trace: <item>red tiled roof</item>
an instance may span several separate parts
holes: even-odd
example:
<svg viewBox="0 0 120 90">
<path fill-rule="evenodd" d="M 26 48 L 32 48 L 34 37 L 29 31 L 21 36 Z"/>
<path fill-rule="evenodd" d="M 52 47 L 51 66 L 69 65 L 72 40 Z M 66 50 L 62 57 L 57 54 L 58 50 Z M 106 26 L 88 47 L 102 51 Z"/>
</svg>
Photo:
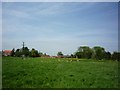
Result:
<svg viewBox="0 0 120 90">
<path fill-rule="evenodd" d="M 8 52 L 9 53 L 13 50 L 5 50 L 2 52 Z"/>
</svg>

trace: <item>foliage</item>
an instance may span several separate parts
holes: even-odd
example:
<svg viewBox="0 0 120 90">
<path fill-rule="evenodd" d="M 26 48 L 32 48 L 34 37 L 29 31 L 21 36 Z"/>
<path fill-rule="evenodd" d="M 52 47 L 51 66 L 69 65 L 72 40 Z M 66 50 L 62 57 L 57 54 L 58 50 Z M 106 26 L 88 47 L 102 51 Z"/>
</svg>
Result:
<svg viewBox="0 0 120 90">
<path fill-rule="evenodd" d="M 62 52 L 58 52 L 57 55 L 58 56 L 63 56 L 63 53 Z"/>
<path fill-rule="evenodd" d="M 77 51 L 73 54 L 69 55 L 63 55 L 63 53 L 61 51 L 57 53 L 58 58 L 59 57 L 72 58 L 81 58 L 92 59 L 103 60 L 101 59 L 112 60 L 110 59 L 114 60 L 118 60 L 119 62 L 120 58 L 120 52 L 113 52 L 113 54 L 112 54 L 108 51 L 107 53 L 104 48 L 100 46 L 95 46 L 92 48 L 91 48 L 88 46 L 80 46 Z M 23 55 L 27 57 L 38 57 L 45 56 L 43 57 L 48 56 L 50 56 L 45 53 L 44 54 L 41 52 L 39 52 L 33 48 L 31 49 L 33 50 L 29 50 L 28 47 L 23 47 L 20 49 L 18 49 L 15 51 L 14 47 L 11 53 L 11 56 L 21 57 Z"/>
<path fill-rule="evenodd" d="M 39 52 L 39 53 L 40 58 L 43 54 L 42 52 Z"/>
<path fill-rule="evenodd" d="M 28 48 L 29 47 L 24 47 L 20 49 L 17 49 L 16 52 L 14 48 L 12 51 L 12 55 L 10 56 L 14 56 L 13 55 L 17 57 L 21 57 L 23 55 L 27 57 L 38 57 L 42 55 L 42 53 L 38 53 L 38 51 L 33 48 L 32 48 L 31 52 Z"/>
<path fill-rule="evenodd" d="M 120 52 L 113 52 L 112 57 L 113 60 L 117 60 L 120 61 Z"/>
<path fill-rule="evenodd" d="M 105 52 L 105 57 L 103 57 L 107 60 L 111 60 L 111 53 L 109 52 Z"/>
<path fill-rule="evenodd" d="M 11 56 L 15 56 L 15 49 L 13 47 L 11 54 Z"/>
<path fill-rule="evenodd" d="M 80 46 L 77 51 L 78 52 L 75 52 L 74 56 L 78 57 L 76 58 L 80 58 L 93 59 L 101 60 L 104 59 L 109 60 L 113 59 L 114 60 L 118 60 L 119 62 L 120 58 L 120 52 L 115 52 L 112 54 L 108 51 L 107 53 L 104 48 L 99 46 L 94 46 L 96 47 L 91 48 L 87 46 Z"/>
<path fill-rule="evenodd" d="M 30 56 L 33 57 L 38 57 L 39 55 L 38 51 L 33 48 L 32 49 L 30 53 Z"/>
<path fill-rule="evenodd" d="M 75 58 L 75 55 L 71 54 L 70 56 L 71 58 Z"/>
<path fill-rule="evenodd" d="M 75 55 L 77 58 L 82 58 L 83 54 L 82 52 L 76 52 Z"/>
<path fill-rule="evenodd" d="M 104 59 L 105 53 L 105 49 L 104 48 L 99 46 L 95 46 L 94 48 L 93 46 L 93 50 L 94 58 L 99 60 Z"/>
<path fill-rule="evenodd" d="M 24 47 L 23 49 L 22 47 L 22 54 L 26 56 L 29 56 L 30 53 L 28 47 Z"/>
<path fill-rule="evenodd" d="M 100 60 L 104 58 L 105 51 L 103 47 L 96 46 L 91 49 L 90 47 L 86 46 L 80 46 L 75 54 L 78 58 L 88 58 L 86 59 L 94 58 Z"/>
<path fill-rule="evenodd" d="M 87 59 L 91 58 L 92 54 L 92 52 L 91 48 L 90 48 L 87 46 L 82 46 L 78 48 L 78 52 L 80 52 L 80 56 L 83 58 L 87 58 Z"/>
<path fill-rule="evenodd" d="M 17 57 L 20 57 L 22 54 L 20 49 L 17 49 L 15 53 L 16 58 Z"/>
</svg>

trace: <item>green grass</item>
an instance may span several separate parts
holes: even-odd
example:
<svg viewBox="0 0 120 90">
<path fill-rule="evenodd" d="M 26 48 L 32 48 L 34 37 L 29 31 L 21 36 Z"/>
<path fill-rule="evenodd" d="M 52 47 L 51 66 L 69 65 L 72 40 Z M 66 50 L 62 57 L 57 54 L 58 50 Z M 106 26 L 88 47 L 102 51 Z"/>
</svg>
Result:
<svg viewBox="0 0 120 90">
<path fill-rule="evenodd" d="M 71 59 L 59 58 L 60 59 L 56 58 L 27 58 L 24 60 L 20 58 L 16 57 L 3 57 L 2 64 L 3 65 L 2 72 L 2 84 L 4 88 L 117 88 L 118 86 L 118 63 L 117 61 L 107 60 L 102 60 L 100 61 L 94 60 L 80 59 L 80 61 L 74 61 L 70 62 Z M 78 59 L 73 59 L 76 60 Z"/>
</svg>

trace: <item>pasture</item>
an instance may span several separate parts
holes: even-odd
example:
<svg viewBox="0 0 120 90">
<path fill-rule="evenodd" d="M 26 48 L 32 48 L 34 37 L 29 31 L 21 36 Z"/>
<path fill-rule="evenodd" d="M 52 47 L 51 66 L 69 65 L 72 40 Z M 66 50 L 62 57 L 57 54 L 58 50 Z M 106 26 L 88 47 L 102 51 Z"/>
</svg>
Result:
<svg viewBox="0 0 120 90">
<path fill-rule="evenodd" d="M 25 58 L 24 60 L 18 57 L 3 57 L 2 62 L 2 82 L 3 88 L 117 88 L 118 86 L 118 63 L 117 61 L 107 60 L 99 60 L 101 61 L 96 60 L 80 59 L 77 62 L 78 59 L 72 58 L 74 59 L 68 58 L 39 58 L 41 57 L 35 58 Z"/>
</svg>

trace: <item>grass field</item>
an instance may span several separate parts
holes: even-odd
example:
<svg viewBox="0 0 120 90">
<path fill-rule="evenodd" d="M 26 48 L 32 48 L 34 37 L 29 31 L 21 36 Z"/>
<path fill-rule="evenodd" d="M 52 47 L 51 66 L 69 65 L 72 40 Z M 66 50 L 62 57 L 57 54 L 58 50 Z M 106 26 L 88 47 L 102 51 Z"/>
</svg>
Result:
<svg viewBox="0 0 120 90">
<path fill-rule="evenodd" d="M 103 60 L 99 61 L 95 60 L 79 59 L 81 61 L 69 61 L 72 59 L 58 58 L 60 59 L 56 58 L 27 58 L 24 60 L 20 58 L 16 57 L 3 57 L 2 62 L 2 82 L 3 88 L 46 88 L 117 88 L 118 86 L 118 63 L 117 61 L 107 60 Z M 73 59 L 71 60 L 75 60 L 77 59 Z"/>
</svg>

